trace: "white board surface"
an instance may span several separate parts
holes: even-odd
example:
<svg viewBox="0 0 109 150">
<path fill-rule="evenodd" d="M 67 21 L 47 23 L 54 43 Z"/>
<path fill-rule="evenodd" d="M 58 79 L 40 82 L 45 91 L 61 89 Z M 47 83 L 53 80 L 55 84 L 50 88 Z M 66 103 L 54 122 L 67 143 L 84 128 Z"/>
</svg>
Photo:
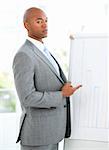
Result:
<svg viewBox="0 0 109 150">
<path fill-rule="evenodd" d="M 108 105 L 109 101 L 108 94 L 108 89 L 109 77 L 108 73 L 109 69 L 108 56 L 108 49 L 109 51 L 108 43 L 109 39 L 108 35 L 104 34 L 77 34 L 74 39 L 69 39 L 71 40 L 70 51 L 69 79 L 72 83 L 73 86 L 75 86 L 82 83 L 83 87 L 82 88 L 75 92 L 70 101 L 71 101 L 71 129 L 72 133 L 71 134 L 71 139 L 95 140 L 98 141 L 109 141 L 108 135 L 109 129 L 109 116 Z"/>
</svg>

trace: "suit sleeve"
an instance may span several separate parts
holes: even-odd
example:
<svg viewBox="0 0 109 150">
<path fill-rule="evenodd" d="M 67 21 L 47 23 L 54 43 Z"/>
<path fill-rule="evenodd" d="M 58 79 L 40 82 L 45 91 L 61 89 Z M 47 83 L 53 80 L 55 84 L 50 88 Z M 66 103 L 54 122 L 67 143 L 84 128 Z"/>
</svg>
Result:
<svg viewBox="0 0 109 150">
<path fill-rule="evenodd" d="M 62 105 L 63 97 L 61 91 L 49 92 L 51 91 L 47 92 L 46 91 L 42 92 L 37 91 L 37 90 L 34 85 L 34 65 L 31 59 L 28 55 L 23 52 L 18 52 L 20 53 L 17 53 L 14 59 L 13 64 L 13 69 L 15 84 L 18 96 L 20 100 L 22 105 L 26 107 L 32 107 L 43 108 L 58 107 L 61 103 Z"/>
</svg>

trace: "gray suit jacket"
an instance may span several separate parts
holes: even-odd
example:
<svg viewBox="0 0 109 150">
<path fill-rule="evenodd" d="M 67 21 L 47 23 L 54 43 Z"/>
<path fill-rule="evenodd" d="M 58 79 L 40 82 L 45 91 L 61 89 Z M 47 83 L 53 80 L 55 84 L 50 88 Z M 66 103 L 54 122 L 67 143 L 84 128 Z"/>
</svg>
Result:
<svg viewBox="0 0 109 150">
<path fill-rule="evenodd" d="M 63 85 L 66 81 L 64 74 L 60 67 L 61 73 L 61 78 L 58 74 L 49 61 L 44 55 L 44 54 L 40 52 L 36 46 L 29 41 L 27 39 L 26 41 L 16 54 L 14 58 L 13 64 L 13 68 L 15 84 L 18 95 L 21 105 L 22 110 L 22 114 L 20 122 L 20 126 L 19 135 L 17 141 L 17 142 L 21 140 L 21 143 L 24 145 L 34 146 L 39 145 L 44 145 L 53 144 L 57 143 L 64 138 L 66 130 L 66 98 L 63 97 L 60 90 Z"/>
</svg>

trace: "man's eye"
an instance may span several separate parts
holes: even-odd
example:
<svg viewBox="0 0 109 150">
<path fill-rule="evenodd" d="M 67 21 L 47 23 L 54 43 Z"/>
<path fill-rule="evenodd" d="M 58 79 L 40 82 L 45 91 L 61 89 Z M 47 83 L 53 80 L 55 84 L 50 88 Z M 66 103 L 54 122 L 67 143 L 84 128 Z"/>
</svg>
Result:
<svg viewBox="0 0 109 150">
<path fill-rule="evenodd" d="M 37 21 L 38 25 L 39 24 L 43 22 L 40 20 Z"/>
</svg>

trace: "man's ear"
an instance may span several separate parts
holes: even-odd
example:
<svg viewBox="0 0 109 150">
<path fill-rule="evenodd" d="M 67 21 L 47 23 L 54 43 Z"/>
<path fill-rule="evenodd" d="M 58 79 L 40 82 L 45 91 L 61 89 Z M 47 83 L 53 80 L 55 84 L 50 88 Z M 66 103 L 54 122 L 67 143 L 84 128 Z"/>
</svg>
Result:
<svg viewBox="0 0 109 150">
<path fill-rule="evenodd" d="M 29 26 L 28 22 L 24 22 L 24 26 L 29 32 Z"/>
</svg>

